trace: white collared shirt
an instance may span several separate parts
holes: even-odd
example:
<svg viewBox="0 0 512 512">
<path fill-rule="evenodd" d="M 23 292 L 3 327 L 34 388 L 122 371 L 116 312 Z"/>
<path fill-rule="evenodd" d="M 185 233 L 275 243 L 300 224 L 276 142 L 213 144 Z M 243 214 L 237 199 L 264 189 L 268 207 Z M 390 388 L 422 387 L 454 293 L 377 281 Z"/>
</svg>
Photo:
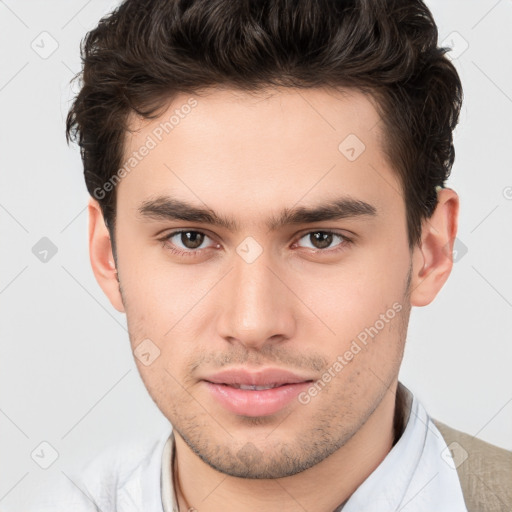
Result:
<svg viewBox="0 0 512 512">
<path fill-rule="evenodd" d="M 450 452 L 442 436 L 420 402 L 411 393 L 412 403 L 406 427 L 400 438 L 380 464 L 355 491 L 345 503 L 337 508 L 334 512 L 467 512 L 457 472 L 450 460 Z M 107 451 L 87 464 L 80 474 L 64 479 L 60 491 L 43 489 L 25 510 L 29 512 L 134 512 L 178 512 L 174 490 L 172 486 L 171 464 L 174 442 L 172 431 L 168 429 L 160 439 L 134 446 L 123 445 Z M 406 387 L 400 384 L 409 393 Z"/>
<path fill-rule="evenodd" d="M 412 396 L 412 405 L 407 425 L 401 437 L 381 463 L 355 491 L 340 510 L 344 512 L 467 512 L 460 483 L 456 469 L 450 462 L 450 452 L 442 436 L 423 406 L 416 397 Z"/>
</svg>

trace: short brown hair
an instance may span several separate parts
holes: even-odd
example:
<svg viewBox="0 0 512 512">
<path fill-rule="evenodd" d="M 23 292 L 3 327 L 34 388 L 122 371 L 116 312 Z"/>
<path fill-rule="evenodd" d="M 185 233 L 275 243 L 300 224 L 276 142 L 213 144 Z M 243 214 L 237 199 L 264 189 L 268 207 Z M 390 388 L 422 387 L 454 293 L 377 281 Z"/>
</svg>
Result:
<svg viewBox="0 0 512 512">
<path fill-rule="evenodd" d="M 401 182 L 406 207 L 409 244 L 411 248 L 420 241 L 422 220 L 431 216 L 437 203 L 436 186 L 443 186 L 451 171 L 454 159 L 452 131 L 457 124 L 463 96 L 458 72 L 445 54 L 448 49 L 438 47 L 438 31 L 431 13 L 421 0 L 125 0 L 117 9 L 99 21 L 99 25 L 87 34 L 81 46 L 83 70 L 80 74 L 81 88 L 67 116 L 66 138 L 79 141 L 88 191 L 92 195 L 115 175 L 123 160 L 123 144 L 130 112 L 151 120 L 179 93 L 194 93 L 211 86 L 224 86 L 250 91 L 276 86 L 300 88 L 326 87 L 359 89 L 370 94 L 376 100 L 383 127 L 385 151 Z M 113 235 L 116 197 L 114 188 L 98 199 L 107 225 Z"/>
</svg>

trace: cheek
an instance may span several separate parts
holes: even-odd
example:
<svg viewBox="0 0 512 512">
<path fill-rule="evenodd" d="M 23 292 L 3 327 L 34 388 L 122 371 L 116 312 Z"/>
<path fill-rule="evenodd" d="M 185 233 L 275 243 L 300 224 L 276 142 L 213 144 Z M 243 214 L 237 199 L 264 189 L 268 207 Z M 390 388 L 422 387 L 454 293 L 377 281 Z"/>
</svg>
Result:
<svg viewBox="0 0 512 512">
<path fill-rule="evenodd" d="M 405 308 L 404 295 L 406 272 L 406 262 L 392 266 L 383 265 L 383 260 L 375 254 L 371 257 L 362 258 L 356 262 L 354 258 L 336 267 L 325 268 L 317 267 L 296 277 L 294 290 L 312 312 L 302 307 L 303 327 L 307 329 L 314 327 L 323 329 L 326 340 L 334 337 L 338 340 L 335 349 L 340 350 L 348 342 L 362 332 L 378 323 L 383 336 L 393 328 L 390 324 L 396 323 L 399 311 Z M 313 319 L 313 312 L 320 322 L 306 321 L 306 317 Z M 386 328 L 382 328 L 381 315 L 385 316 Z"/>
<path fill-rule="evenodd" d="M 201 298 L 208 290 L 208 283 L 210 279 L 203 273 L 193 271 L 193 266 L 187 266 L 183 268 L 162 258 L 158 261 L 150 257 L 143 251 L 133 251 L 130 255 L 124 254 L 119 263 L 119 271 L 127 319 L 133 325 L 129 332 L 137 332 L 138 336 L 154 336 L 162 340 L 171 335 L 172 331 L 194 306 L 200 302 Z"/>
<path fill-rule="evenodd" d="M 165 356 L 161 355 L 158 359 L 153 362 L 149 367 L 142 365 L 137 361 L 138 368 L 145 387 L 153 400 L 157 406 L 167 418 L 174 418 L 180 415 L 180 409 L 182 416 L 184 411 L 188 408 L 192 399 L 190 393 L 185 392 L 185 387 L 180 381 L 179 377 L 173 373 L 174 363 L 172 366 L 165 360 Z M 180 364 L 176 361 L 176 365 Z"/>
</svg>

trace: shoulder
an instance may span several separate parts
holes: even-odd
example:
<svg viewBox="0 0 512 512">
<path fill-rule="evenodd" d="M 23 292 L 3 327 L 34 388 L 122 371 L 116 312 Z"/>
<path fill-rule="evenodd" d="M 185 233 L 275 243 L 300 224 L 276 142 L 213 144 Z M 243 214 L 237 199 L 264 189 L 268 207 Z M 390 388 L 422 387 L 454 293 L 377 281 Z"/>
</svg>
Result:
<svg viewBox="0 0 512 512">
<path fill-rule="evenodd" d="M 99 510 L 105 512 L 111 510 L 145 510 L 149 512 L 156 510 L 161 511 L 161 491 L 160 487 L 161 459 L 164 445 L 170 433 L 166 433 L 158 438 L 123 443 L 115 445 L 85 465 L 80 475 L 80 480 L 83 486 L 83 491 L 92 497 Z"/>
<path fill-rule="evenodd" d="M 159 437 L 150 439 L 141 439 L 121 441 L 97 454 L 92 456 L 76 470 L 61 474 L 61 478 L 49 487 L 41 487 L 37 493 L 37 498 L 31 498 L 25 509 L 30 512 L 130 512 L 134 511 L 161 512 L 161 495 L 160 486 L 161 458 L 164 445 L 169 435 L 168 431 Z"/>
<path fill-rule="evenodd" d="M 437 420 L 431 419 L 443 437 L 453 456 L 453 463 L 457 470 L 467 507 L 469 512 L 485 510 L 489 512 L 503 512 L 512 510 L 512 451 L 507 450 L 488 443 L 469 434 L 455 429 Z"/>
</svg>

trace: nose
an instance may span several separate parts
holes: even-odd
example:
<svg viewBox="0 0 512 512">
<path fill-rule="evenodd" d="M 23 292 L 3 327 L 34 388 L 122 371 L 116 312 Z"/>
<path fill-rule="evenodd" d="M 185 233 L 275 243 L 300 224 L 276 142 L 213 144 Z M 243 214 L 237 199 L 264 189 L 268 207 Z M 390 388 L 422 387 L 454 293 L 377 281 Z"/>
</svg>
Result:
<svg viewBox="0 0 512 512">
<path fill-rule="evenodd" d="M 222 310 L 218 319 L 218 329 L 219 335 L 229 342 L 242 344 L 247 348 L 260 349 L 266 344 L 279 342 L 292 338 L 296 328 L 296 309 L 300 303 L 287 283 L 290 279 L 289 273 L 281 266 L 272 263 L 271 259 L 264 251 L 257 259 L 249 263 L 236 254 L 233 259 L 234 268 L 229 273 L 222 286 Z"/>
</svg>

